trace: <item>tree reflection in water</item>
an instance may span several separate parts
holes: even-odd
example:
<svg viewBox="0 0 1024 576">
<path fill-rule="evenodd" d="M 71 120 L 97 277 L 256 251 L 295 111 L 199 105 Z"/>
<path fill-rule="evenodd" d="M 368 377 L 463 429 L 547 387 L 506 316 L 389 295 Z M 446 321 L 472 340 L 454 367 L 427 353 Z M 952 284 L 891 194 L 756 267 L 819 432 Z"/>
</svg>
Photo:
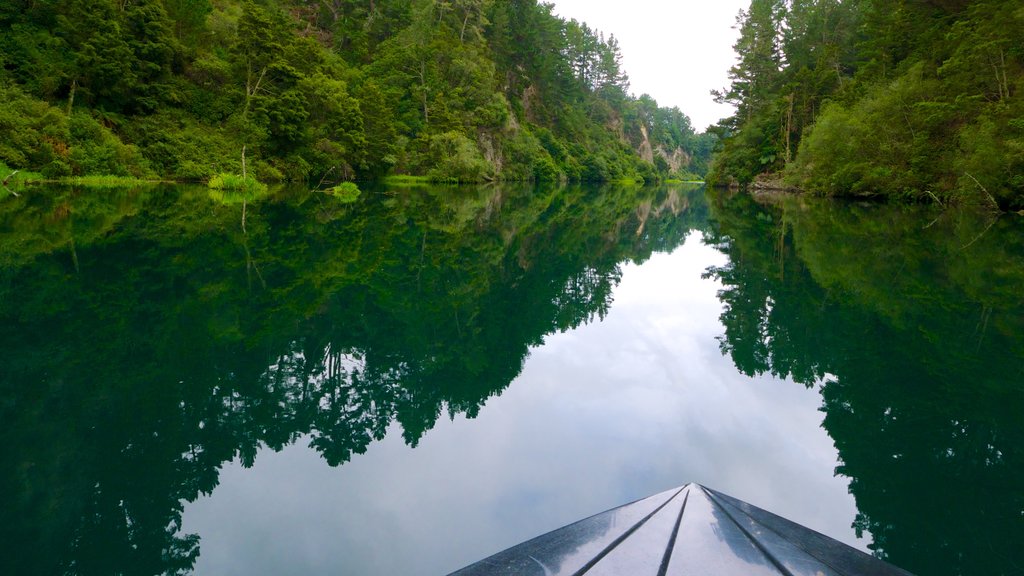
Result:
<svg viewBox="0 0 1024 576">
<path fill-rule="evenodd" d="M 707 272 L 722 282 L 725 333 L 720 347 L 745 374 L 770 373 L 821 388 L 825 428 L 836 443 L 841 461 L 836 473 L 847 476 L 859 510 L 856 527 L 872 532 L 876 553 L 913 572 L 923 574 L 1021 574 L 1020 542 L 1024 541 L 1024 420 L 1024 292 L 1024 232 L 1020 219 L 964 209 L 939 214 L 933 209 L 833 203 L 798 198 L 766 199 L 758 203 L 748 196 L 722 193 L 713 197 L 714 234 L 709 240 L 729 256 L 729 264 Z"/>
<path fill-rule="evenodd" d="M 194 565 L 200 540 L 179 531 L 184 504 L 217 487 L 220 466 L 236 458 L 249 465 L 260 448 L 279 449 L 306 437 L 331 465 L 345 463 L 398 423 L 411 446 L 444 415 L 473 415 L 517 376 L 529 350 L 550 333 L 571 329 L 608 313 L 622 263 L 676 247 L 692 229 L 727 255 L 730 263 L 707 272 L 722 283 L 722 349 L 745 375 L 770 373 L 821 389 L 826 429 L 834 440 L 860 512 L 856 525 L 873 533 L 877 553 L 918 574 L 1019 574 L 1019 542 L 1024 541 L 1024 461 L 1024 340 L 1024 236 L 1020 219 L 979 213 L 780 199 L 759 203 L 744 195 L 674 188 L 511 187 L 372 190 L 350 205 L 308 191 L 278 191 L 247 205 L 246 234 L 240 227 L 241 205 L 211 198 L 205 189 L 175 186 L 123 193 L 45 189 L 0 203 L 0 515 L 0 550 L 11 573 L 184 573 Z"/>
<path fill-rule="evenodd" d="M 262 446 L 277 450 L 306 436 L 330 465 L 342 464 L 383 436 L 392 421 L 400 424 L 405 440 L 413 446 L 443 413 L 475 416 L 487 398 L 500 393 L 518 374 L 529 349 L 549 334 L 578 326 L 607 313 L 622 264 L 677 245 L 693 227 L 706 224 L 706 208 L 700 188 L 437 188 L 373 191 L 352 205 L 309 191 L 279 191 L 248 205 L 245 232 L 241 226 L 241 206 L 197 188 L 167 187 L 125 193 L 47 189 L 5 200 L 0 210 L 0 446 L 3 518 L 0 550 L 13 573 L 144 574 L 189 572 L 199 553 L 199 537 L 180 534 L 182 506 L 217 487 L 220 466 L 236 458 L 249 466 Z"/>
</svg>

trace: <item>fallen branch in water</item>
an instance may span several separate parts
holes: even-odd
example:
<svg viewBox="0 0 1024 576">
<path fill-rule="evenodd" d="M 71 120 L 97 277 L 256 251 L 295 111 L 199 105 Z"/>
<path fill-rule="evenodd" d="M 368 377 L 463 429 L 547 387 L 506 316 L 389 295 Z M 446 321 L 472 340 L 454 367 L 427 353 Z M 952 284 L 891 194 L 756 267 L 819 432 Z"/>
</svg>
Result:
<svg viewBox="0 0 1024 576">
<path fill-rule="evenodd" d="M 991 194 L 974 176 L 967 172 L 963 173 L 972 180 L 973 180 L 978 187 L 983 191 L 990 201 L 995 211 L 999 213 L 1003 213 L 998 203 Z"/>
</svg>

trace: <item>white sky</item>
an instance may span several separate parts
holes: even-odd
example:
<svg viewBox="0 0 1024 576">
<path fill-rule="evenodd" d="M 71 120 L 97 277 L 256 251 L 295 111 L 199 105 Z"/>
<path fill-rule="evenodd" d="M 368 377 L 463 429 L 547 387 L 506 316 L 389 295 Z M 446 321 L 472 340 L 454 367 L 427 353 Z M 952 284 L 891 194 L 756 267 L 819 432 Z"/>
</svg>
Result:
<svg viewBox="0 0 1024 576">
<path fill-rule="evenodd" d="M 749 8 L 749 0 L 588 0 L 552 0 L 556 13 L 566 19 L 574 18 L 618 39 L 623 58 L 623 65 L 630 79 L 632 92 L 638 95 L 647 93 L 665 107 L 677 106 L 691 118 L 694 128 L 700 131 L 733 113 L 731 107 L 714 103 L 708 91 L 727 86 L 727 71 L 733 65 L 735 58 L 732 47 L 739 32 L 732 29 L 738 10 Z"/>
</svg>

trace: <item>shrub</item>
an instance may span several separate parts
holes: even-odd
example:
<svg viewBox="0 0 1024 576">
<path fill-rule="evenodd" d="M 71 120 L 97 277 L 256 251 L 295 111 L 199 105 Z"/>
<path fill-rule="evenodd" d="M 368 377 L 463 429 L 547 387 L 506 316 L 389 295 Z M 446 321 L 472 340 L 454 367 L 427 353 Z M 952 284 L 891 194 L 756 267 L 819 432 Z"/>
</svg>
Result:
<svg viewBox="0 0 1024 576">
<path fill-rule="evenodd" d="M 361 193 L 358 185 L 353 182 L 343 182 L 325 191 L 341 201 L 347 203 L 356 201 Z"/>
<path fill-rule="evenodd" d="M 4 135 L 0 140 L 0 160 L 13 167 L 25 170 L 43 171 L 51 164 L 55 162 L 66 165 L 70 149 L 67 117 L 60 110 L 41 101 L 33 99 L 15 87 L 5 86 L 0 82 L 0 134 Z"/>
<path fill-rule="evenodd" d="M 502 171 L 502 178 L 507 180 L 555 182 L 561 180 L 563 176 L 554 160 L 538 138 L 526 130 L 521 130 L 505 144 L 505 157 L 506 163 Z"/>
<path fill-rule="evenodd" d="M 73 175 L 110 175 L 144 177 L 152 174 L 148 164 L 136 146 L 125 144 L 107 128 L 85 112 L 76 111 L 72 114 L 69 124 L 72 145 L 69 160 Z"/>
<path fill-rule="evenodd" d="M 211 189 L 246 193 L 250 197 L 267 191 L 266 185 L 260 182 L 250 175 L 244 178 L 240 175 L 229 173 L 220 173 L 211 177 L 208 182 L 208 187 Z"/>
<path fill-rule="evenodd" d="M 434 161 L 434 168 L 429 171 L 430 179 L 441 182 L 479 182 L 493 177 L 493 167 L 482 156 L 477 146 L 463 134 L 455 131 L 451 131 L 430 137 L 429 149 L 430 155 Z"/>
</svg>

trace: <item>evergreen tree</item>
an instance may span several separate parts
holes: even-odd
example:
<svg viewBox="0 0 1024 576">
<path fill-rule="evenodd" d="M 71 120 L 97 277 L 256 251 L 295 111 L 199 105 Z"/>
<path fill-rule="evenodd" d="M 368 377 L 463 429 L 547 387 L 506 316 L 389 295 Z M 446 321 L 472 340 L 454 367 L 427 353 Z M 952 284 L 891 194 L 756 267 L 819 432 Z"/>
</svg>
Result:
<svg viewBox="0 0 1024 576">
<path fill-rule="evenodd" d="M 718 100 L 735 104 L 738 112 L 717 129 L 726 137 L 711 176 L 717 182 L 747 183 L 765 173 L 782 173 L 791 184 L 822 194 L 895 196 L 903 199 L 942 202 L 979 202 L 1000 209 L 1024 207 L 1024 189 L 1021 122 L 1024 106 L 1017 94 L 1024 75 L 1024 52 L 1018 39 L 1024 36 L 1024 12 L 1017 4 L 982 0 L 931 2 L 904 0 L 863 0 L 857 3 L 834 0 L 792 0 L 786 4 L 757 0 L 740 17 L 739 61 L 730 74 L 732 85 Z"/>
</svg>

